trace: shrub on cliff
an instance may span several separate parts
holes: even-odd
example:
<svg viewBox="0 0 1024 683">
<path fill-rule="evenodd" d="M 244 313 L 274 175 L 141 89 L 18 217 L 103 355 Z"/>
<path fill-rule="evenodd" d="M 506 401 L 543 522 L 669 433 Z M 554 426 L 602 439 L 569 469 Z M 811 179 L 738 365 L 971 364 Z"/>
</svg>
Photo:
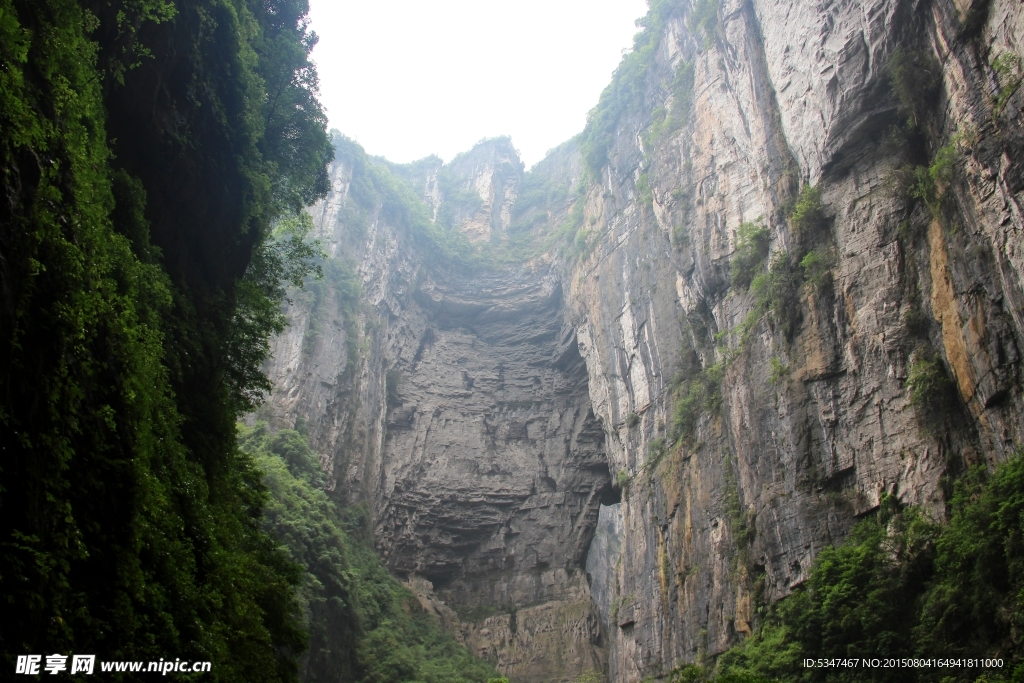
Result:
<svg viewBox="0 0 1024 683">
<path fill-rule="evenodd" d="M 934 57 L 926 50 L 913 50 L 901 47 L 893 52 L 888 63 L 891 86 L 898 99 L 900 113 L 908 117 L 908 126 L 919 127 L 934 101 L 941 83 L 941 70 Z"/>
<path fill-rule="evenodd" d="M 955 399 L 953 395 L 954 385 L 947 372 L 941 358 L 937 354 L 931 353 L 925 348 L 916 351 L 908 372 L 907 382 L 911 403 L 920 410 L 938 415 L 945 415 L 949 406 Z"/>
<path fill-rule="evenodd" d="M 822 229 L 825 224 L 824 208 L 822 204 L 820 187 L 806 185 L 797 198 L 789 215 L 789 220 L 795 234 L 802 239 L 806 240 Z"/>
<path fill-rule="evenodd" d="M 650 3 L 649 12 L 636 23 L 643 30 L 634 37 L 633 49 L 625 55 L 613 74 L 611 82 L 601 94 L 598 104 L 588 113 L 586 127 L 579 137 L 581 153 L 587 170 L 594 177 L 600 177 L 603 168 L 609 161 L 609 155 L 620 121 L 625 117 L 637 113 L 642 109 L 647 88 L 648 71 L 653 63 L 661 39 L 662 29 L 671 14 L 679 10 L 683 4 L 677 0 L 657 0 Z M 700 29 L 714 30 L 714 24 L 708 9 L 698 22 Z M 718 0 L 702 0 L 701 7 L 712 8 L 717 19 Z"/>
<path fill-rule="evenodd" d="M 693 373 L 691 377 L 681 378 L 676 389 L 676 401 L 673 413 L 671 437 L 673 442 L 680 440 L 688 441 L 694 438 L 702 417 L 718 413 L 722 400 L 720 387 L 725 371 L 725 363 L 718 363 Z"/>
<path fill-rule="evenodd" d="M 736 248 L 731 263 L 732 286 L 738 288 L 748 288 L 754 276 L 764 263 L 767 258 L 769 251 L 770 233 L 767 227 L 759 223 L 753 222 L 745 222 L 740 225 L 737 233 Z"/>
<path fill-rule="evenodd" d="M 845 682 L 862 681 L 1016 681 L 1024 677 L 1024 652 L 1017 634 L 1024 621 L 1024 457 L 1020 452 L 989 475 L 984 466 L 972 469 L 956 483 L 948 505 L 949 523 L 938 525 L 913 508 L 900 509 L 894 499 L 884 497 L 878 512 L 858 524 L 844 544 L 820 552 L 807 580 L 791 595 L 770 608 L 763 624 L 745 641 L 717 659 L 718 682 L 735 675 L 762 676 L 773 680 Z M 1004 666 L 983 672 L 980 667 L 870 668 L 829 668 L 803 667 L 803 658 L 1000 658 Z"/>
</svg>

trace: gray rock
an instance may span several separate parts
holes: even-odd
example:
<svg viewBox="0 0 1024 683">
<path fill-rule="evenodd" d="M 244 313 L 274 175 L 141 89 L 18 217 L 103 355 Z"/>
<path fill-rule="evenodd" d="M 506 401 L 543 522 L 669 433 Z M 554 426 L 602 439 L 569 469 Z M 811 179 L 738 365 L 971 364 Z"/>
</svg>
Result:
<svg viewBox="0 0 1024 683">
<path fill-rule="evenodd" d="M 382 557 L 451 631 L 517 681 L 570 681 L 588 670 L 606 670 L 610 681 L 630 683 L 724 651 L 756 627 L 756 600 L 779 600 L 806 578 L 819 549 L 843 541 L 853 524 L 888 495 L 943 518 L 942 477 L 1007 458 L 1023 437 L 1020 352 L 1024 328 L 1021 95 L 1019 71 L 997 74 L 991 64 L 1002 53 L 1024 54 L 1024 10 L 1014 1 L 792 3 L 724 0 L 711 36 L 693 35 L 686 1 L 667 20 L 645 79 L 643 105 L 620 118 L 601 177 L 585 176 L 576 143 L 563 145 L 526 177 L 508 141 L 489 141 L 443 169 L 438 159 L 392 170 L 418 191 L 431 218 L 444 214 L 477 245 L 499 250 L 527 243 L 533 251 L 520 265 L 473 269 L 430 256 L 416 232 L 380 203 L 359 207 L 350 194 L 354 167 L 343 159 L 332 167 L 332 194 L 311 209 L 319 236 L 333 258 L 348 259 L 362 283 L 362 305 L 355 313 L 327 299 L 295 298 L 268 371 L 277 388 L 262 413 L 281 427 L 303 418 L 338 498 L 370 505 Z M 888 62 L 899 45 L 931 53 L 942 76 L 935 105 L 919 118 L 928 157 L 955 138 L 958 152 L 939 213 L 894 193 L 892 168 L 910 163 L 888 132 L 906 117 L 891 91 Z M 797 265 L 790 299 L 767 311 L 746 287 L 732 287 L 731 263 L 745 221 L 768 228 L 773 258 L 820 247 L 827 268 L 807 283 Z M 814 235 L 794 231 L 785 208 L 808 182 L 820 189 L 824 218 Z M 652 117 L 684 98 L 670 86 L 681 64 L 693 63 L 692 106 L 679 126 L 654 132 Z M 913 402 L 907 380 L 935 353 L 955 390 Z M 699 381 L 713 399 L 693 404 L 680 437 L 677 403 Z M 615 518 L 592 544 L 602 505 L 620 500 Z M 441 185 L 481 197 L 455 209 Z M 554 236 L 577 220 L 574 248 Z"/>
</svg>

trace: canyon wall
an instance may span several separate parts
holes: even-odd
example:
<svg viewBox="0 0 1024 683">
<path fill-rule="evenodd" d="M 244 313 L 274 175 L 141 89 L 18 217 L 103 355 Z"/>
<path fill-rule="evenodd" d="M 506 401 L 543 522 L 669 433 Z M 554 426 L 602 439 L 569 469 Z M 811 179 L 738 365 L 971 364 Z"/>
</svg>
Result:
<svg viewBox="0 0 1024 683">
<path fill-rule="evenodd" d="M 276 426 L 291 426 L 300 417 L 340 499 L 370 506 L 382 559 L 464 643 L 517 680 L 573 680 L 582 673 L 607 669 L 605 633 L 590 595 L 584 565 L 602 503 L 617 501 L 605 455 L 605 433 L 590 404 L 587 373 L 573 328 L 567 321 L 562 281 L 550 259 L 503 268 L 454 266 L 416 236 L 401 210 L 417 196 L 371 196 L 361 205 L 348 194 L 354 183 L 374 183 L 348 156 L 332 167 L 332 194 L 312 210 L 316 233 L 332 258 L 345 263 L 346 276 L 363 283 L 358 305 L 347 310 L 330 284 L 331 273 L 292 300 L 288 331 L 275 340 L 271 374 L 278 388 L 260 414 Z M 394 170 L 421 194 L 432 222 L 447 214 L 472 241 L 488 240 L 507 228 L 523 168 L 508 140 L 485 143 L 444 171 L 434 162 Z M 434 193 L 445 185 L 462 203 L 443 206 Z M 479 193 L 480 201 L 466 201 L 466 192 Z"/>
<path fill-rule="evenodd" d="M 631 683 L 722 652 L 757 625 L 757 606 L 783 597 L 804 580 L 818 550 L 843 540 L 854 522 L 891 496 L 941 519 L 950 479 L 970 465 L 1004 460 L 1021 440 L 1020 354 L 1024 326 L 1021 103 L 1022 8 L 1012 2 L 783 2 L 656 2 L 637 43 L 584 132 L 525 174 L 508 139 L 488 140 L 446 165 L 434 157 L 404 167 L 369 158 L 353 143 L 339 138 L 329 198 L 311 208 L 315 232 L 330 257 L 323 280 L 294 295 L 268 371 L 276 387 L 260 415 L 276 426 L 303 425 L 340 500 L 368 506 L 384 560 L 460 639 L 516 681 L 571 681 L 591 670 Z"/>
</svg>

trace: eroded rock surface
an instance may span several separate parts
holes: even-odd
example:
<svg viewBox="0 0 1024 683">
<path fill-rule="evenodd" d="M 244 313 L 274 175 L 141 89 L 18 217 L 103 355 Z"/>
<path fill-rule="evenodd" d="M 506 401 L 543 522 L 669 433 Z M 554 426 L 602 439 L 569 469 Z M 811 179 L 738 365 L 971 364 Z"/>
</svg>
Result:
<svg viewBox="0 0 1024 683">
<path fill-rule="evenodd" d="M 310 211 L 330 256 L 349 262 L 363 289 L 354 309 L 337 286 L 319 298 L 296 298 L 269 371 L 278 388 L 264 414 L 283 426 L 303 419 L 339 495 L 371 505 L 381 553 L 447 627 L 517 681 L 570 681 L 588 669 L 606 670 L 610 681 L 632 683 L 724 650 L 756 626 L 756 599 L 779 600 L 805 579 L 819 549 L 843 541 L 853 524 L 889 494 L 940 519 L 944 514 L 943 478 L 974 464 L 1000 462 L 1020 443 L 1024 412 L 1019 371 L 1024 328 L 1024 244 L 1021 61 L 996 71 L 996 57 L 1024 54 L 1024 9 L 1010 0 L 831 3 L 722 0 L 715 21 L 694 21 L 690 2 L 679 2 L 663 19 L 643 80 L 641 102 L 618 117 L 602 168 L 586 171 L 577 142 L 563 145 L 525 177 L 508 141 L 490 141 L 446 168 L 436 158 L 398 169 L 434 225 L 446 221 L 479 248 L 522 250 L 520 264 L 462 263 L 437 256 L 386 195 L 359 195 L 368 161 L 346 152 L 332 168 L 332 194 Z M 790 278 L 769 301 L 734 270 L 743 224 L 763 226 L 770 252 L 756 270 Z M 898 49 L 934 62 L 935 92 L 909 113 L 892 88 L 890 65 Z M 895 168 L 928 167 L 951 144 L 953 162 L 926 202 L 901 189 Z M 926 363 L 938 363 L 953 390 L 913 400 L 909 379 Z M 802 229 L 792 216 L 793 203 L 812 185 L 818 190 L 817 218 Z M 620 498 L 615 520 L 586 562 L 601 504 Z M 917 119 L 917 137 L 895 134 L 909 117 Z"/>
</svg>

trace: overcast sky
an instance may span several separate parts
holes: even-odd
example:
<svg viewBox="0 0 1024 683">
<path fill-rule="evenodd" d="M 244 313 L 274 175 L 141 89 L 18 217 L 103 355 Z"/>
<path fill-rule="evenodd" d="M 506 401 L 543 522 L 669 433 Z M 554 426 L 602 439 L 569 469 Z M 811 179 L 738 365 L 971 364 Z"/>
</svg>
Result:
<svg viewBox="0 0 1024 683">
<path fill-rule="evenodd" d="M 357 140 L 369 153 L 404 163 L 435 153 L 447 161 L 482 138 L 509 134 L 528 167 L 540 160 L 546 151 L 578 133 L 637 30 L 634 21 L 646 12 L 645 0 L 446 0 L 310 0 L 312 28 L 321 38 L 313 54 L 320 75 L 322 99 L 332 127 Z"/>
</svg>

